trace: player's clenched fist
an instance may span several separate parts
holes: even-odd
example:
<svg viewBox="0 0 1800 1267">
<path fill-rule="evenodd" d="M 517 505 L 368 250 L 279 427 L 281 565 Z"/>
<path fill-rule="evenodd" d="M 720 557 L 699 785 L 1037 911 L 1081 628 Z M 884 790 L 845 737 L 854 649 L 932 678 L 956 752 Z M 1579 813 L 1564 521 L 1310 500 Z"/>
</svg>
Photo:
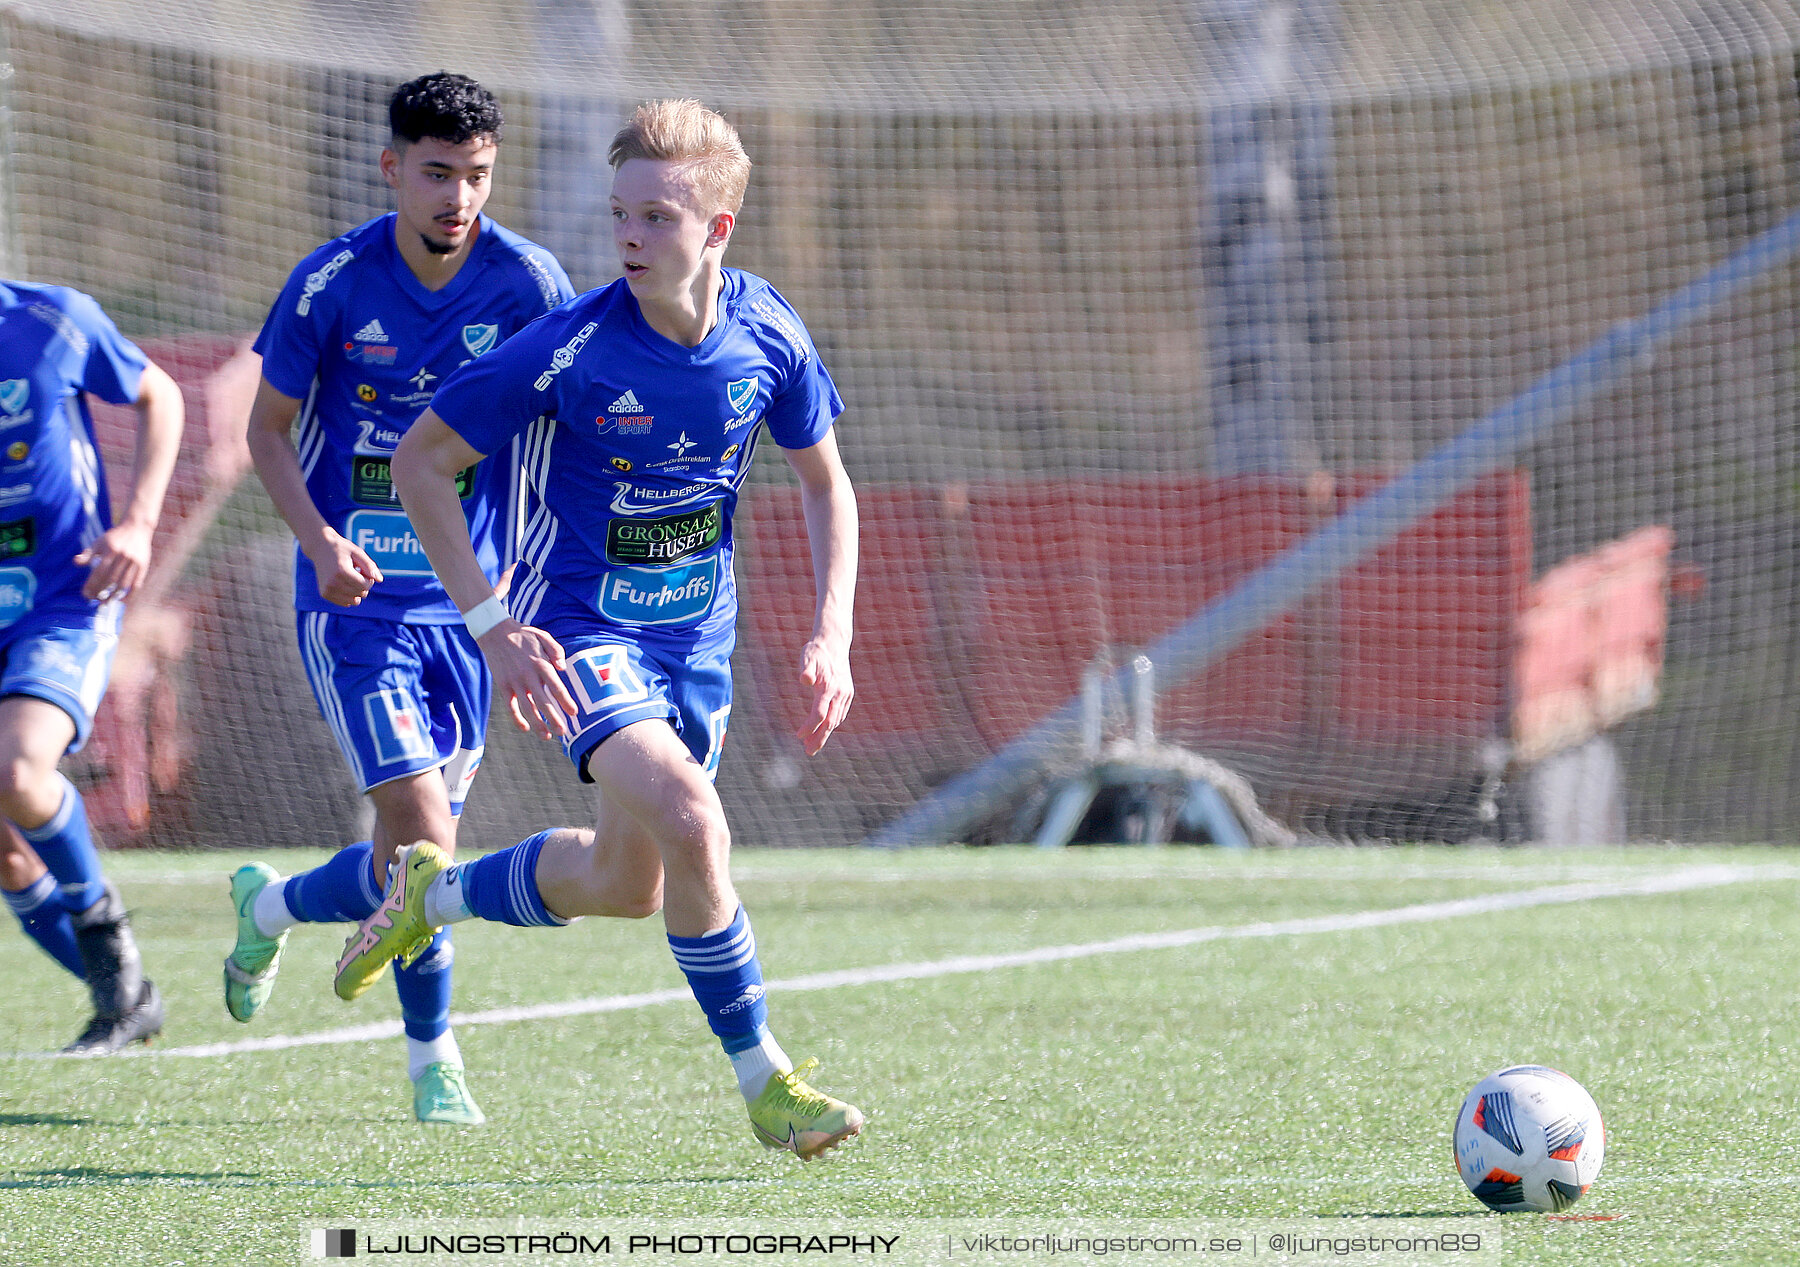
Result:
<svg viewBox="0 0 1800 1267">
<path fill-rule="evenodd" d="M 356 606 L 383 577 L 382 572 L 366 552 L 330 528 L 324 528 L 320 535 L 304 552 L 314 568 L 321 597 L 334 604 L 347 607 Z"/>
</svg>

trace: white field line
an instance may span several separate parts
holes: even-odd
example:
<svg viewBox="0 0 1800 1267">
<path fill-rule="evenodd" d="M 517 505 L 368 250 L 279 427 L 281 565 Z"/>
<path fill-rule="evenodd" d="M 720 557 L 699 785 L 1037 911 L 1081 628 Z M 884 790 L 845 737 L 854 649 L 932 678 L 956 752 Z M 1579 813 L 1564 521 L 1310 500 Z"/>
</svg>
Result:
<svg viewBox="0 0 1800 1267">
<path fill-rule="evenodd" d="M 836 971 L 768 982 L 769 993 L 812 991 L 977 973 L 1114 954 L 1185 947 L 1218 941 L 1346 932 L 1610 898 L 1657 895 L 1770 879 L 1793 879 L 1800 873 L 1788 866 L 1710 865 L 1689 867 L 1635 879 L 1559 885 L 1371 911 L 1133 935 L 1096 942 Z M 454 1026 L 499 1024 L 611 1012 L 692 1001 L 686 987 L 452 1015 Z M 282 1035 L 165 1049 L 142 1054 L 165 1057 L 215 1057 L 321 1045 L 334 1045 L 390 1038 L 403 1033 L 401 1022 L 391 1021 L 297 1035 Z"/>
<path fill-rule="evenodd" d="M 1101 882 L 1189 882 L 1330 881 L 1339 879 L 1362 882 L 1395 880 L 1514 881 L 1526 870 L 1547 882 L 1624 879 L 1647 874 L 1650 864 L 1600 861 L 1558 862 L 1553 854 L 1535 854 L 1527 865 L 1509 850 L 1494 849 L 1491 863 L 1447 866 L 1386 862 L 1371 856 L 1362 867 L 1347 858 L 1342 866 L 1309 866 L 1257 859 L 1195 859 L 1191 866 L 1085 865 L 1066 874 L 1065 878 Z M 1002 882 L 1038 880 L 1030 871 L 974 864 L 962 869 L 886 870 L 853 866 L 809 869 L 804 878 L 809 882 L 861 884 L 918 884 L 952 879 Z M 221 868 L 215 875 L 207 871 L 120 872 L 118 876 L 127 889 L 136 886 L 191 886 L 217 879 L 222 890 L 228 885 L 229 871 Z M 734 857 L 731 875 L 736 883 L 786 883 L 797 877 L 778 868 L 738 864 Z M 1733 865 L 1762 868 L 1765 878 L 1800 878 L 1800 864 L 1760 863 Z"/>
</svg>

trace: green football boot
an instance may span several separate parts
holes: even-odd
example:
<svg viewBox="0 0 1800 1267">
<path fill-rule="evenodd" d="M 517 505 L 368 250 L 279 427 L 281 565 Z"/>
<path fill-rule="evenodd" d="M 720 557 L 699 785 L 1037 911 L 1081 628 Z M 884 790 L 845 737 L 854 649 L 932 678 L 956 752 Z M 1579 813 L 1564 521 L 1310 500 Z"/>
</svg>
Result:
<svg viewBox="0 0 1800 1267">
<path fill-rule="evenodd" d="M 231 877 L 231 893 L 237 921 L 235 946 L 224 962 L 223 984 L 225 1005 L 232 1018 L 247 1023 L 268 999 L 279 970 L 280 958 L 287 936 L 285 931 L 274 937 L 265 936 L 256 925 L 254 914 L 255 902 L 268 884 L 281 877 L 271 866 L 252 862 L 241 867 Z"/>
<path fill-rule="evenodd" d="M 392 878 L 380 906 L 350 935 L 336 969 L 333 989 L 344 1002 L 357 999 L 386 974 L 388 964 L 398 959 L 404 967 L 423 953 L 438 930 L 424 920 L 425 895 L 431 880 L 452 864 L 441 848 L 426 840 L 397 850 Z"/>
<path fill-rule="evenodd" d="M 768 1148 L 793 1152 L 804 1160 L 809 1160 L 861 1131 L 865 1119 L 858 1108 L 817 1091 L 802 1079 L 818 1067 L 818 1062 L 810 1058 L 793 1071 L 773 1075 L 759 1096 L 748 1105 L 751 1124 L 759 1140 Z"/>
<path fill-rule="evenodd" d="M 460 1126 L 479 1126 L 486 1121 L 485 1115 L 474 1101 L 466 1083 L 464 1071 L 459 1065 L 438 1061 L 426 1067 L 414 1084 L 414 1113 L 419 1122 Z"/>
</svg>

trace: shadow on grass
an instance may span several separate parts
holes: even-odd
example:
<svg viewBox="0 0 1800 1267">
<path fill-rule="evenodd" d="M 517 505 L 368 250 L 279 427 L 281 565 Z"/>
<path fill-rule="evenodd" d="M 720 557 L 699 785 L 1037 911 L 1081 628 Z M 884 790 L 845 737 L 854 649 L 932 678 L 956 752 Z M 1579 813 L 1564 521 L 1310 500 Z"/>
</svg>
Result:
<svg viewBox="0 0 1800 1267">
<path fill-rule="evenodd" d="M 88 1167 L 78 1167 L 58 1170 L 29 1172 L 28 1177 L 0 1181 L 0 1189 L 37 1189 L 151 1182 L 170 1182 L 183 1184 L 216 1183 L 223 1181 L 262 1180 L 258 1172 L 198 1172 L 114 1171 Z"/>
<path fill-rule="evenodd" d="M 603 1181 L 586 1178 L 520 1180 L 354 1179 L 291 1179 L 267 1176 L 260 1172 L 170 1172 L 146 1170 L 115 1171 L 92 1167 L 73 1167 L 64 1169 L 33 1171 L 12 1179 L 0 1179 L 0 1190 L 24 1190 L 164 1184 L 245 1188 L 327 1190 L 414 1191 L 454 1189 L 592 1189 L 598 1187 L 643 1186 L 716 1186 L 761 1183 L 756 1178 L 731 1176 Z"/>
<path fill-rule="evenodd" d="M 262 1127 L 292 1124 L 288 1119 L 257 1117 L 202 1119 L 107 1119 L 73 1116 L 55 1113 L 33 1114 L 0 1114 L 0 1128 L 11 1126 L 47 1126 L 78 1127 L 132 1131 L 144 1129 L 185 1129 L 212 1130 L 229 1127 Z M 391 1121 L 389 1117 L 371 1114 L 364 1117 L 331 1119 L 351 1125 L 379 1125 Z"/>
</svg>

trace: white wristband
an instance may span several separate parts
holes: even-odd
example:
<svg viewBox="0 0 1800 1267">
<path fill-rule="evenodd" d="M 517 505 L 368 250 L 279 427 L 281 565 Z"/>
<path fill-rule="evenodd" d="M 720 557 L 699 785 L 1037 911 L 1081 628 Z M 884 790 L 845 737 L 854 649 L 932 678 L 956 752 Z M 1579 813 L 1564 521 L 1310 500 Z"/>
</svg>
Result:
<svg viewBox="0 0 1800 1267">
<path fill-rule="evenodd" d="M 473 638 L 478 639 L 493 629 L 503 621 L 511 618 L 511 614 L 498 596 L 490 595 L 488 598 L 462 614 L 469 633 Z"/>
</svg>

